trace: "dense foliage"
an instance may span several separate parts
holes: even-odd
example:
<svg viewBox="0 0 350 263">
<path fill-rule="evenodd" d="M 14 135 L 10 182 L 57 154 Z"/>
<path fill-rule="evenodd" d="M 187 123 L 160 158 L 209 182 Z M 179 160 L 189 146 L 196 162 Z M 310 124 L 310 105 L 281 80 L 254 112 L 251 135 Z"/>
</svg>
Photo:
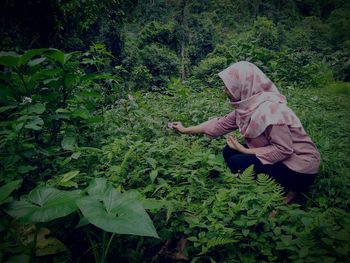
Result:
<svg viewBox="0 0 350 263">
<path fill-rule="evenodd" d="M 144 1 L 25 1 L 1 1 L 0 66 L 0 215 L 0 262 L 167 262 L 175 261 L 208 262 L 348 262 L 350 247 L 349 186 L 350 182 L 349 115 L 349 79 L 350 8 L 346 1 Z M 216 73 L 240 59 L 254 62 L 275 82 L 301 120 L 305 129 L 316 144 L 322 156 L 320 172 L 315 183 L 297 204 L 284 205 L 284 190 L 265 174 L 253 175 L 251 167 L 240 175 L 231 173 L 224 163 L 221 153 L 226 139 L 181 135 L 166 127 L 169 121 L 180 120 L 186 125 L 192 125 L 230 112 L 231 108 L 222 90 L 223 84 Z"/>
</svg>

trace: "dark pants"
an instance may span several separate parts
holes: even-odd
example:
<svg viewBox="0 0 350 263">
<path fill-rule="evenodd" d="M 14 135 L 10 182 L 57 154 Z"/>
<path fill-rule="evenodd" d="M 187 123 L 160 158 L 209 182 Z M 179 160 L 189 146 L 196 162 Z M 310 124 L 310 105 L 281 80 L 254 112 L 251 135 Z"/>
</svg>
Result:
<svg viewBox="0 0 350 263">
<path fill-rule="evenodd" d="M 232 172 L 235 173 L 242 172 L 251 165 L 254 165 L 254 173 L 257 174 L 262 173 L 267 174 L 276 180 L 279 184 L 283 186 L 286 191 L 305 192 L 308 188 L 314 181 L 316 175 L 306 174 L 299 173 L 290 169 L 285 165 L 281 162 L 276 163 L 272 165 L 265 165 L 253 154 L 243 154 L 237 151 L 233 150 L 226 145 L 223 151 L 223 155 L 226 163 Z"/>
</svg>

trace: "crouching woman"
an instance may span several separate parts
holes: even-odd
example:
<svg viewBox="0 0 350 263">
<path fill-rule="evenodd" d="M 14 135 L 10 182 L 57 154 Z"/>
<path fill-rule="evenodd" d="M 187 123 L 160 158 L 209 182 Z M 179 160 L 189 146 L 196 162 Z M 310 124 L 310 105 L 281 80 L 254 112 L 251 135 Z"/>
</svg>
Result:
<svg viewBox="0 0 350 263">
<path fill-rule="evenodd" d="M 245 61 L 241 61 L 230 66 L 218 74 L 225 84 L 225 90 L 234 109 L 230 114 L 220 118 L 215 118 L 196 126 L 185 127 L 179 122 L 173 122 L 173 128 L 184 134 L 204 133 L 212 137 L 217 137 L 238 129 L 245 140 L 245 145 L 240 144 L 234 136 L 227 137 L 227 144 L 222 151 L 225 161 L 232 172 L 236 173 L 244 170 L 253 164 L 255 173 L 265 173 L 272 177 L 289 192 L 305 192 L 314 181 L 320 165 L 320 155 L 315 145 L 305 131 L 298 117 L 287 105 L 286 99 L 267 76 L 255 65 Z"/>
</svg>

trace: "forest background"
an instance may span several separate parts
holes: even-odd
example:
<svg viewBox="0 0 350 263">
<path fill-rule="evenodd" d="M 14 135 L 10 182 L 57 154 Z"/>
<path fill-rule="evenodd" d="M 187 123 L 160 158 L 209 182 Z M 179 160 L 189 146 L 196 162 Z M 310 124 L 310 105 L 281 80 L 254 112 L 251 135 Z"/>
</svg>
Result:
<svg viewBox="0 0 350 263">
<path fill-rule="evenodd" d="M 159 262 L 180 261 L 205 262 L 346 262 L 350 255 L 349 187 L 350 183 L 349 117 L 350 77 L 350 3 L 345 0 L 292 0 L 212 1 L 166 0 L 162 1 L 72 0 L 5 0 L 0 2 L 0 148 L 1 262 Z M 283 191 L 277 184 L 262 174 L 255 181 L 250 169 L 240 176 L 231 174 L 225 166 L 221 154 L 225 138 L 212 139 L 202 136 L 182 136 L 165 127 L 169 121 L 179 120 L 188 126 L 229 113 L 231 109 L 223 92 L 223 84 L 216 74 L 231 64 L 241 60 L 248 60 L 260 67 L 287 97 L 289 105 L 297 114 L 321 153 L 322 163 L 315 184 L 299 203 L 287 206 L 283 202 Z"/>
</svg>

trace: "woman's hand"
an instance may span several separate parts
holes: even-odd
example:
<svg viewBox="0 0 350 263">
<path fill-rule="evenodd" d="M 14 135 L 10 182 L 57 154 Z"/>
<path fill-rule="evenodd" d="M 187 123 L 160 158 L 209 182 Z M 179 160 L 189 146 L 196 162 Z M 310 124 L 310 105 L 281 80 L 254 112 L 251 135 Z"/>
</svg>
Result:
<svg viewBox="0 0 350 263">
<path fill-rule="evenodd" d="M 242 153 L 246 153 L 246 149 L 247 150 L 242 144 L 240 144 L 234 136 L 228 136 L 226 140 L 227 143 L 230 148 L 234 150 L 238 151 Z"/>
<path fill-rule="evenodd" d="M 172 122 L 172 128 L 180 132 L 181 133 L 186 133 L 187 129 L 187 128 L 184 127 L 181 122 Z"/>
</svg>

